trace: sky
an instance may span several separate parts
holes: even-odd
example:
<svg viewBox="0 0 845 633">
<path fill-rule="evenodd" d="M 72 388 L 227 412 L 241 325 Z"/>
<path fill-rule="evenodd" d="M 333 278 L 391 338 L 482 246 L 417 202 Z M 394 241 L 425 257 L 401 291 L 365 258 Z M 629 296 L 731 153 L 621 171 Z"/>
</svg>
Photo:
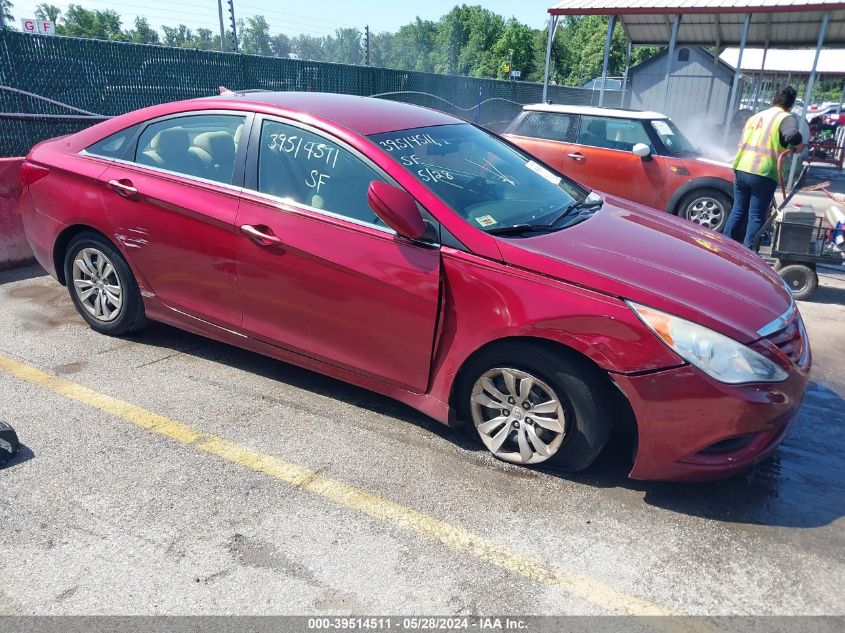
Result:
<svg viewBox="0 0 845 633">
<path fill-rule="evenodd" d="M 278 32 L 293 35 L 303 32 L 318 36 L 333 33 L 336 28 L 351 26 L 361 29 L 368 24 L 372 32 L 393 31 L 417 18 L 436 20 L 457 4 L 479 4 L 507 18 L 512 16 L 534 28 L 543 28 L 548 7 L 554 4 L 554 0 L 436 0 L 413 2 L 398 0 L 316 0 L 289 3 L 277 0 L 234 0 L 236 17 L 245 18 L 254 15 L 264 15 L 269 23 L 272 35 Z M 219 24 L 216 0 L 76 0 L 72 3 L 94 10 L 112 9 L 121 14 L 124 29 L 133 25 L 136 14 L 147 17 L 151 25 L 159 30 L 162 25 L 175 26 L 182 23 L 192 29 L 209 28 L 217 32 Z M 35 18 L 35 7 L 41 2 L 34 0 L 12 0 L 16 26 L 19 30 L 21 18 Z M 62 0 L 46 0 L 64 10 L 70 2 Z M 227 6 L 224 0 L 224 20 L 228 20 Z"/>
</svg>

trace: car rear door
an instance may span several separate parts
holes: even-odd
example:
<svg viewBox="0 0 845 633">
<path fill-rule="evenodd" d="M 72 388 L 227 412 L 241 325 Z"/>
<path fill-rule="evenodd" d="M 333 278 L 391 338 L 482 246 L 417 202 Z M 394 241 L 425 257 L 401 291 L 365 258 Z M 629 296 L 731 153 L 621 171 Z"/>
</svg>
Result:
<svg viewBox="0 0 845 633">
<path fill-rule="evenodd" d="M 576 180 L 592 188 L 646 205 L 654 207 L 658 205 L 666 180 L 666 164 L 663 158 L 655 155 L 654 145 L 640 120 L 584 115 L 581 119 L 577 136 L 577 144 L 567 156 L 571 161 L 571 173 Z M 633 154 L 632 149 L 636 143 L 644 143 L 650 147 L 651 155 L 645 159 Z"/>
<path fill-rule="evenodd" d="M 215 324 L 230 327 L 240 327 L 241 311 L 236 282 L 235 257 L 236 238 L 234 225 L 243 171 L 243 155 L 239 161 L 235 136 L 247 121 L 247 116 L 235 113 L 198 112 L 155 120 L 146 126 L 123 159 L 115 160 L 100 177 L 106 210 L 125 253 L 144 281 L 144 286 L 169 307 Z"/>
<path fill-rule="evenodd" d="M 414 243 L 398 237 L 378 220 L 367 204 L 367 189 L 371 180 L 387 180 L 386 175 L 364 157 L 333 137 L 288 121 L 267 117 L 257 121 L 250 139 L 249 162 L 244 191 L 237 217 L 237 276 L 244 311 L 243 328 L 248 335 L 304 355 L 380 379 L 420 393 L 427 388 L 438 311 L 440 284 L 440 254 L 437 246 Z"/>
</svg>

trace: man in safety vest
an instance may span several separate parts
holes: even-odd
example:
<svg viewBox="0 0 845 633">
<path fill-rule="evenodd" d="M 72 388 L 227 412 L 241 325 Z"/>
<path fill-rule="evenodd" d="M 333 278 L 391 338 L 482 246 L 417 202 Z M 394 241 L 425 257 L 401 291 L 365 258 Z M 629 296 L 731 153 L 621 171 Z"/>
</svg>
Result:
<svg viewBox="0 0 845 633">
<path fill-rule="evenodd" d="M 778 92 L 773 99 L 771 108 L 751 116 L 745 124 L 737 155 L 733 163 L 734 175 L 734 203 L 722 233 L 743 242 L 746 247 L 751 248 L 753 239 L 764 223 L 767 211 L 771 204 L 778 182 L 777 163 L 779 154 L 791 147 L 799 152 L 804 145 L 796 117 L 789 113 L 796 99 L 796 89 L 787 86 Z M 737 237 L 736 233 L 745 218 L 749 219 L 745 235 Z"/>
</svg>

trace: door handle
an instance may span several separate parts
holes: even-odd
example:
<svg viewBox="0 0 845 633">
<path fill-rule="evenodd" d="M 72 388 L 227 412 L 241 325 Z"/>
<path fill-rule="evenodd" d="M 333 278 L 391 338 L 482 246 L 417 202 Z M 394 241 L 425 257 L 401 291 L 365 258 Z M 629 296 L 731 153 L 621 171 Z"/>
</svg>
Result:
<svg viewBox="0 0 845 633">
<path fill-rule="evenodd" d="M 121 180 L 111 180 L 107 183 L 110 189 L 111 189 L 123 197 L 132 197 L 138 195 L 138 190 L 133 186 L 131 181 L 127 179 Z"/>
<path fill-rule="evenodd" d="M 569 153 L 568 156 L 574 160 L 577 161 L 582 161 L 586 158 L 583 154 L 576 152 L 574 153 Z"/>
<path fill-rule="evenodd" d="M 268 227 L 261 227 L 268 231 L 267 233 L 252 225 L 244 224 L 239 227 L 241 232 L 249 236 L 263 245 L 278 245 L 282 244 L 282 240 L 271 232 Z"/>
</svg>

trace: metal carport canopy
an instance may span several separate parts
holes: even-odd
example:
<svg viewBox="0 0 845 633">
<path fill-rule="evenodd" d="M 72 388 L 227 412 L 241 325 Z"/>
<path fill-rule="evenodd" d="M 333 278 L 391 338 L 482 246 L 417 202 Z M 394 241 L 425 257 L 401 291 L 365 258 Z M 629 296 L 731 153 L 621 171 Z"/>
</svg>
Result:
<svg viewBox="0 0 845 633">
<path fill-rule="evenodd" d="M 745 14 L 752 14 L 746 45 L 778 48 L 816 45 L 821 21 L 825 13 L 829 14 L 829 22 L 825 42 L 827 46 L 845 45 L 845 3 L 840 0 L 813 0 L 803 3 L 796 0 L 689 0 L 671 1 L 649 0 L 564 0 L 549 8 L 548 13 L 554 16 L 569 15 L 617 15 L 632 45 L 664 45 L 671 40 L 673 21 L 671 16 L 682 15 L 676 39 L 677 45 L 736 46 L 741 44 Z"/>
</svg>

